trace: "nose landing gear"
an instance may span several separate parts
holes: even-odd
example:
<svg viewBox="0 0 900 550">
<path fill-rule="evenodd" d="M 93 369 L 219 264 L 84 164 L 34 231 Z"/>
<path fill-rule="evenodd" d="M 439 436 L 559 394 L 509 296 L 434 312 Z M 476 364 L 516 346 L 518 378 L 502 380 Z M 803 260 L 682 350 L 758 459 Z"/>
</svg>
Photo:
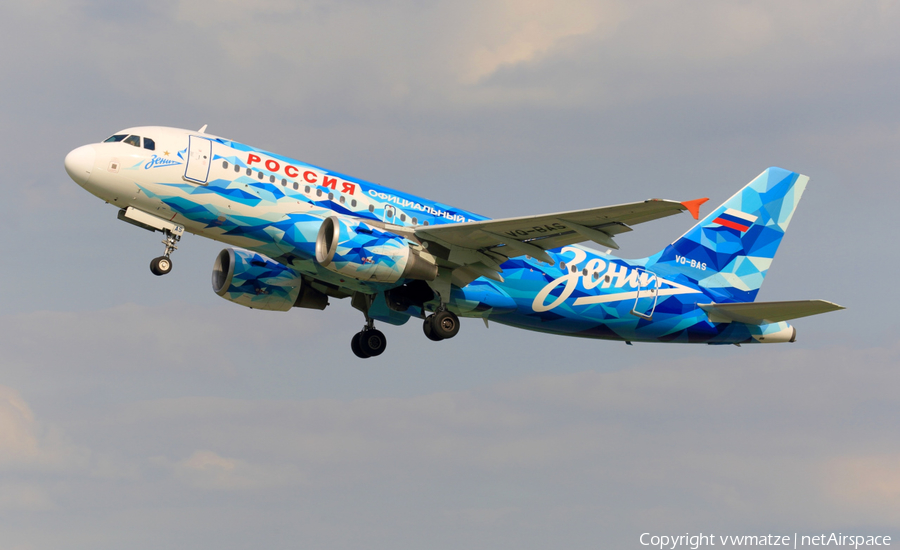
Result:
<svg viewBox="0 0 900 550">
<path fill-rule="evenodd" d="M 152 260 L 150 264 L 151 272 L 155 275 L 160 276 L 169 273 L 172 268 L 172 262 L 170 256 L 177 248 L 176 243 L 180 241 L 185 229 L 184 226 L 158 217 L 130 206 L 119 210 L 117 218 L 123 221 L 150 231 L 161 231 L 165 237 L 162 242 L 166 247 L 163 255 Z"/>
<path fill-rule="evenodd" d="M 177 248 L 176 243 L 181 239 L 181 234 L 165 229 L 163 232 L 166 239 L 162 242 L 165 246 L 165 250 L 164 255 L 153 259 L 150 264 L 150 270 L 154 275 L 161 276 L 170 272 L 172 268 L 172 263 L 170 256 Z"/>
</svg>

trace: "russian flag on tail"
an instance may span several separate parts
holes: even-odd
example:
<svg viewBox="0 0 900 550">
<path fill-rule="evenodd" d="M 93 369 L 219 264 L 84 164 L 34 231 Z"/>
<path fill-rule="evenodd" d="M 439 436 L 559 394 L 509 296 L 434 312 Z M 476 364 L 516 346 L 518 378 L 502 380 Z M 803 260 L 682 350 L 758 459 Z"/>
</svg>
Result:
<svg viewBox="0 0 900 550">
<path fill-rule="evenodd" d="M 723 213 L 713 220 L 712 222 L 740 232 L 746 232 L 758 217 L 733 209 L 726 209 Z"/>
</svg>

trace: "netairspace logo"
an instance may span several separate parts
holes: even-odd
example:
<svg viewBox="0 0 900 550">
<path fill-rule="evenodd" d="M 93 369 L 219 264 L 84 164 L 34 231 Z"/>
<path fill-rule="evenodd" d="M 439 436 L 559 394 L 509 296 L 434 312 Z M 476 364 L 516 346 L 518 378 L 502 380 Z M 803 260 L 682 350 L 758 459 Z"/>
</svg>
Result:
<svg viewBox="0 0 900 550">
<path fill-rule="evenodd" d="M 857 549 L 861 547 L 891 546 L 891 537 L 882 535 L 844 535 L 840 533 L 835 533 L 815 535 L 799 535 L 795 533 L 791 535 L 723 535 L 705 534 L 691 535 L 687 533 L 675 536 L 646 533 L 641 534 L 640 539 L 641 545 L 657 548 L 661 550 L 674 550 L 678 548 L 689 548 L 693 550 L 708 546 L 735 547 L 776 546 L 795 549 L 806 547 L 841 547 Z"/>
</svg>

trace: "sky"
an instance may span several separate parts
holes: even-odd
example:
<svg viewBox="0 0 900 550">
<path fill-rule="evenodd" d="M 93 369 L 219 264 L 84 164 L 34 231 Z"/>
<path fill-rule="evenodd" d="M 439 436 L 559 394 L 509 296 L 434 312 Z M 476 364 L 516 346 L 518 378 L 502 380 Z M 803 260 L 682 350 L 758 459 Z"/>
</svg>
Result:
<svg viewBox="0 0 900 550">
<path fill-rule="evenodd" d="M 510 0 L 409 1 L 167 0 L 152 2 L 36 0 L 0 5 L 0 145 L 5 153 L 0 310 L 0 547 L 13 550 L 210 548 L 439 549 L 641 548 L 641 533 L 740 535 L 832 533 L 900 536 L 900 439 L 898 299 L 890 283 L 900 264 L 892 243 L 900 164 L 900 5 L 887 1 L 800 0 L 793 2 Z M 212 133 L 492 217 L 520 216 L 658 198 L 724 200 L 770 165 L 795 170 L 812 178 L 758 299 L 827 299 L 848 309 L 797 321 L 797 343 L 744 347 L 635 344 L 569 339 L 465 319 L 456 339 L 428 342 L 417 323 L 383 327 L 389 341 L 385 355 L 362 361 L 351 355 L 348 342 L 364 321 L 345 299 L 322 311 L 260 312 L 229 303 L 211 292 L 209 277 L 220 244 L 188 234 L 180 243 L 170 275 L 154 278 L 147 265 L 162 252 L 161 237 L 117 221 L 116 210 L 79 188 L 62 169 L 66 152 L 135 125 L 161 125 L 197 129 L 207 123 Z M 688 215 L 648 223 L 619 238 L 621 256 L 639 258 L 661 249 L 692 225 Z"/>
</svg>

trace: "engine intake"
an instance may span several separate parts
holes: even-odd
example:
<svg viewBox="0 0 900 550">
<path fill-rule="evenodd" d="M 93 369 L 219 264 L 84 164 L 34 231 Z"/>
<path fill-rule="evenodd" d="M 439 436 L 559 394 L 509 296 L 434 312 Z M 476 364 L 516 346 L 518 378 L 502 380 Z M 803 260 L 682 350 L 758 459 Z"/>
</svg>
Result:
<svg viewBox="0 0 900 550">
<path fill-rule="evenodd" d="M 276 311 L 286 311 L 294 307 L 303 307 L 323 310 L 328 304 L 326 295 L 304 284 L 301 277 L 294 270 L 263 255 L 242 249 L 226 248 L 221 251 L 215 261 L 212 273 L 212 286 L 215 293 L 230 301 L 249 308 Z"/>
<path fill-rule="evenodd" d="M 330 216 L 324 220 L 317 235 L 315 251 L 318 263 L 327 269 L 359 280 L 392 283 L 402 279 L 409 279 L 431 281 L 437 277 L 438 267 L 434 258 L 407 238 L 386 231 L 382 231 L 367 224 L 343 219 L 337 216 Z"/>
</svg>

